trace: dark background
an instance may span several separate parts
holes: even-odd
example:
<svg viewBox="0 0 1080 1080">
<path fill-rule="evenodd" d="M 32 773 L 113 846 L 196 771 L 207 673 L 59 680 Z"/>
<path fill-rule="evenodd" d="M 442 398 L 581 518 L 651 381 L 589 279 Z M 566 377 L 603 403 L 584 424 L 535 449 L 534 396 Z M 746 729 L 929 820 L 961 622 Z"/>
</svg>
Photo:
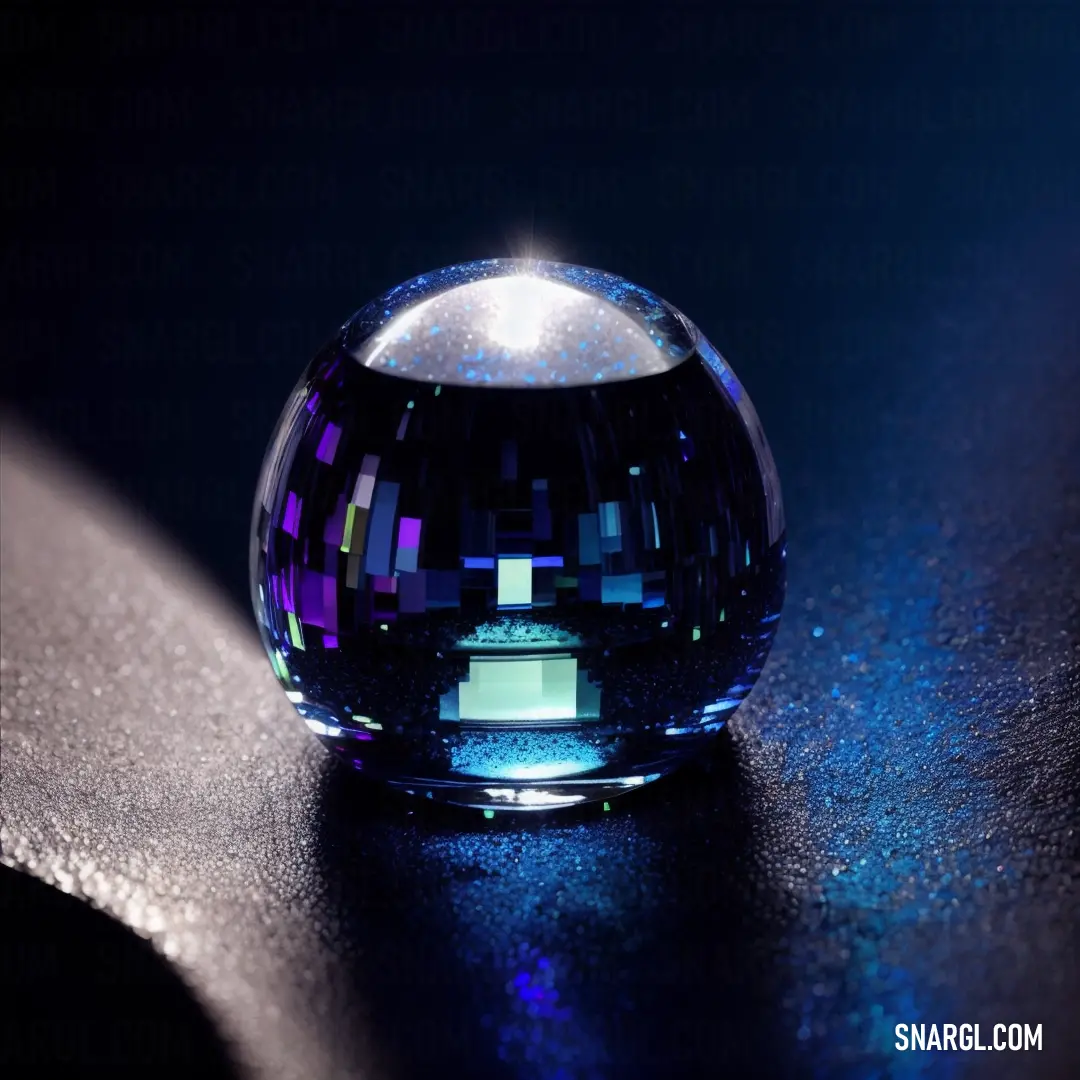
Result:
<svg viewBox="0 0 1080 1080">
<path fill-rule="evenodd" d="M 373 1060 L 390 1075 L 581 1077 L 720 1074 L 1066 1076 L 1077 1065 L 1076 978 L 1080 475 L 1080 17 L 1074 4 L 662 5 L 640 15 L 618 5 L 417 6 L 67 12 L 14 4 L 0 15 L 3 115 L 4 646 L 4 860 L 87 900 L 158 944 L 158 954 L 86 906 L 35 899 L 34 884 L 5 872 L 5 928 L 28 927 L 11 969 L 26 1009 L 3 1035 L 4 1053 L 40 1061 L 53 1052 L 123 1061 L 133 1028 L 163 1031 L 138 1046 L 268 1075 L 350 1075 Z M 765 677 L 708 766 L 595 813 L 490 823 L 384 800 L 337 775 L 282 707 L 247 625 L 247 534 L 254 481 L 275 418 L 305 362 L 361 303 L 401 280 L 452 261 L 529 253 L 610 269 L 654 290 L 688 313 L 733 364 L 759 410 L 785 484 L 791 578 L 786 618 Z M 1042 1054 L 900 1054 L 892 1048 L 894 1023 L 1042 1022 Z M 541 1016 L 513 983 L 521 973 L 559 987 L 559 1008 Z M 124 977 L 94 990 L 81 985 L 105 950 Z M 159 578 L 192 608 L 154 616 Z M 74 942 L 60 968 L 41 960 L 58 934 Z M 74 480 L 41 448 L 49 442 L 86 471 Z M 81 1003 L 77 1026 L 49 1005 L 66 993 Z M 84 518 L 131 544 L 77 531 Z M 172 661 L 185 640 L 206 662 Z M 232 626 L 224 652 L 209 627 Z M 269 764 L 250 749 L 270 737 Z M 115 522 L 108 489 L 127 506 Z"/>
</svg>

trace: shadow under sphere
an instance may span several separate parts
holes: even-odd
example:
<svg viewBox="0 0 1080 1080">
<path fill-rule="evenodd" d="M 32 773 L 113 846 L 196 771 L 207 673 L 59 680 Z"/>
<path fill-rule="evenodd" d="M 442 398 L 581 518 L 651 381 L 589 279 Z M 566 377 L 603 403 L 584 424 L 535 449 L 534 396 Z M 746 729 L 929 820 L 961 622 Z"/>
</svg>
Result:
<svg viewBox="0 0 1080 1080">
<path fill-rule="evenodd" d="M 601 1077 L 696 1076 L 717 1064 L 781 1070 L 784 1062 L 775 987 L 767 984 L 786 918 L 776 897 L 765 897 L 754 873 L 753 830 L 747 812 L 750 780 L 743 775 L 733 739 L 723 734 L 709 760 L 644 789 L 631 800 L 534 815 L 498 815 L 493 819 L 384 791 L 336 763 L 326 769 L 319 820 L 319 862 L 331 909 L 340 912 L 341 953 L 402 1077 L 427 1077 L 435 1066 L 448 1075 Z"/>
</svg>

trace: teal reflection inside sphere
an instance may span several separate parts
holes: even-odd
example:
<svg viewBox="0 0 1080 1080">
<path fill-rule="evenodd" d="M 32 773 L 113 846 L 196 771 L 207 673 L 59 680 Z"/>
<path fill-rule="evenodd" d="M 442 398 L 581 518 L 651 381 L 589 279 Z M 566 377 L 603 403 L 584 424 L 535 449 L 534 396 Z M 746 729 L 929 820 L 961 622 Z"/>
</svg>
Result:
<svg viewBox="0 0 1080 1080">
<path fill-rule="evenodd" d="M 490 260 L 445 268 L 405 282 L 360 310 L 310 363 L 283 411 L 265 459 L 254 511 L 251 566 L 254 609 L 273 670 L 308 726 L 333 752 L 365 776 L 429 797 L 484 808 L 539 809 L 609 798 L 666 774 L 709 745 L 759 676 L 778 624 L 784 591 L 785 527 L 776 468 L 753 406 L 726 363 L 684 315 L 650 292 L 610 273 L 547 261 Z"/>
</svg>

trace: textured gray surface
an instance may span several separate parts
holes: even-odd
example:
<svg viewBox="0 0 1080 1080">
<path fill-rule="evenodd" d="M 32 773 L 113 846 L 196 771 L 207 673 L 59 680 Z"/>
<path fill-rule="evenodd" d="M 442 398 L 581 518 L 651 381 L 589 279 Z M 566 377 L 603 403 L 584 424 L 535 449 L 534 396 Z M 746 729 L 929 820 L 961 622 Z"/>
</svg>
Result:
<svg viewBox="0 0 1080 1080">
<path fill-rule="evenodd" d="M 524 823 L 447 814 L 365 793 L 334 769 L 282 699 L 244 613 L 234 611 L 162 540 L 10 427 L 4 434 L 2 580 L 3 860 L 97 905 L 152 941 L 181 972 L 248 1068 L 265 1077 L 452 1074 L 569 1077 L 712 1074 L 721 1067 L 841 1075 L 1075 1076 L 1078 980 L 1078 598 L 1080 527 L 1075 259 L 1047 258 L 1035 244 L 1000 250 L 1008 275 L 983 274 L 943 299 L 930 296 L 906 328 L 882 328 L 876 349 L 919 356 L 885 408 L 861 415 L 841 392 L 813 391 L 814 432 L 843 431 L 842 452 L 788 464 L 792 585 L 781 631 L 764 677 L 711 764 L 600 810 Z M 895 1022 L 1041 1022 L 1042 1054 L 899 1055 L 891 1047 Z"/>
<path fill-rule="evenodd" d="M 332 951 L 321 939 L 320 885 L 312 854 L 321 750 L 294 720 L 250 629 L 159 541 L 96 496 L 77 477 L 60 474 L 43 452 L 24 443 L 5 430 L 2 483 L 3 547 L 3 858 L 106 910 L 160 947 L 187 975 L 248 1062 L 275 1075 L 327 1075 L 333 1052 L 333 1034 L 310 1024 L 301 1002 L 333 980 Z M 363 1037 L 363 1017 L 355 1016 L 349 1033 Z"/>
</svg>

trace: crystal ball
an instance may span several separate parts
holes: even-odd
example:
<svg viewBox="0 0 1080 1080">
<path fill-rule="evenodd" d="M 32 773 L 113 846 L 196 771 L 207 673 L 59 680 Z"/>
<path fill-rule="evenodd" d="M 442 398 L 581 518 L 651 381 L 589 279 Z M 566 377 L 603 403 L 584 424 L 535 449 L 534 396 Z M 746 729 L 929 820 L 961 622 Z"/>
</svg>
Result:
<svg viewBox="0 0 1080 1080">
<path fill-rule="evenodd" d="M 757 414 L 732 370 L 687 316 L 651 292 L 611 273 L 553 261 L 494 259 L 449 267 L 408 280 L 362 308 L 311 361 L 285 406 L 265 458 L 254 509 L 250 566 L 254 610 L 273 671 L 309 728 L 336 755 L 365 776 L 429 798 L 491 809 L 542 809 L 613 797 L 663 776 L 706 748 L 757 681 L 777 628 L 785 587 L 785 525 L 777 471 Z"/>
</svg>

